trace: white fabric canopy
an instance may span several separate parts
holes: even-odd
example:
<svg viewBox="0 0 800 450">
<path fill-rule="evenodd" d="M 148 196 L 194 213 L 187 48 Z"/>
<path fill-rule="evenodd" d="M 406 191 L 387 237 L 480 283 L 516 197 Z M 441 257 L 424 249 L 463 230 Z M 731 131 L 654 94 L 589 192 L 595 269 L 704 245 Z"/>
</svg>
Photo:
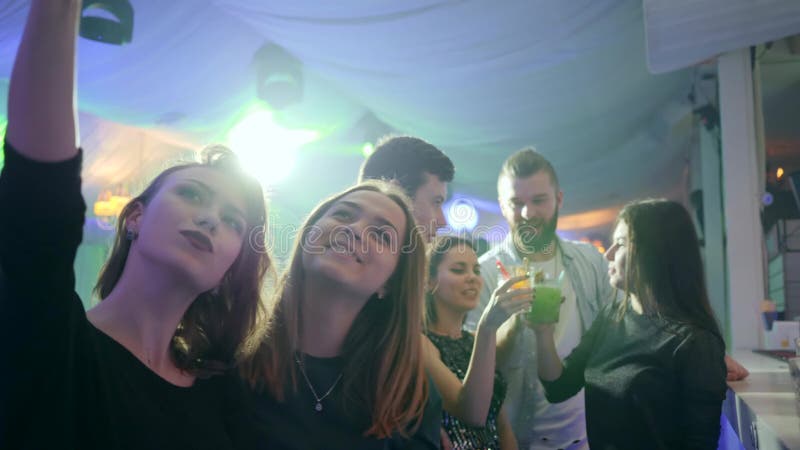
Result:
<svg viewBox="0 0 800 450">
<path fill-rule="evenodd" d="M 331 137 L 304 149 L 293 175 L 274 191 L 293 198 L 295 211 L 307 212 L 311 204 L 355 179 L 361 155 L 336 151 L 337 146 L 359 142 L 343 142 L 365 113 L 371 112 L 395 130 L 427 139 L 447 152 L 458 166 L 453 191 L 494 202 L 497 173 L 504 158 L 522 146 L 533 145 L 553 160 L 567 196 L 562 214 L 618 205 L 632 198 L 674 191 L 682 186 L 690 128 L 677 125 L 691 112 L 686 99 L 692 75 L 684 70 L 654 77 L 646 68 L 642 3 L 637 0 L 513 0 L 502 2 L 423 0 L 393 1 L 342 0 L 338 2 L 237 0 L 132 1 L 136 13 L 133 43 L 120 48 L 81 39 L 79 51 L 79 102 L 82 110 L 105 119 L 138 126 L 168 128 L 204 141 L 220 138 L 244 105 L 255 100 L 253 54 L 264 42 L 276 42 L 304 64 L 305 94 L 303 103 L 282 113 L 282 121 L 301 127 L 323 124 Z M 7 0 L 0 8 L 0 79 L 8 76 L 27 8 L 26 0 Z M 122 144 L 97 151 L 127 151 Z"/>
<path fill-rule="evenodd" d="M 661 73 L 687 67 L 725 52 L 757 45 L 800 33 L 800 1 L 794 0 L 644 0 L 644 17 L 646 26 L 648 66 L 653 73 Z"/>
</svg>

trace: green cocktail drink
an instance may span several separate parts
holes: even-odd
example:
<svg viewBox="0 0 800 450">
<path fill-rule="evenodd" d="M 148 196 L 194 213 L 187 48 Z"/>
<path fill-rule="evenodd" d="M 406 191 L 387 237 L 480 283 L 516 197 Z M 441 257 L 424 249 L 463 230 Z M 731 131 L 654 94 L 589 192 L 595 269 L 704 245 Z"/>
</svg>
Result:
<svg viewBox="0 0 800 450">
<path fill-rule="evenodd" d="M 536 283 L 534 287 L 534 293 L 535 297 L 528 315 L 529 322 L 534 324 L 555 323 L 559 322 L 559 314 L 562 298 L 561 288 L 556 281 L 547 281 L 540 283 Z"/>
</svg>

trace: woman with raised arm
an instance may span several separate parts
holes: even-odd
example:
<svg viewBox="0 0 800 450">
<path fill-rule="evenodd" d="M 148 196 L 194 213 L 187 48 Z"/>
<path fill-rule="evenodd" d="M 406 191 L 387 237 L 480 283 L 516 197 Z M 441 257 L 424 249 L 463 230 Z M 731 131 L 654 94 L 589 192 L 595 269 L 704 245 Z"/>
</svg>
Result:
<svg viewBox="0 0 800 450">
<path fill-rule="evenodd" d="M 253 245 L 247 238 L 265 226 L 265 204 L 259 183 L 243 174 L 227 149 L 210 149 L 203 162 L 168 168 L 124 208 L 119 218 L 116 240 L 96 289 L 103 301 L 86 313 L 74 288 L 73 260 L 82 238 L 85 208 L 81 193 L 81 152 L 77 147 L 74 103 L 75 45 L 81 2 L 77 0 L 33 0 L 10 85 L 4 168 L 0 180 L 0 266 L 4 275 L 0 319 L 4 342 L 0 448 L 144 449 L 223 449 L 249 447 L 252 436 L 241 400 L 245 399 L 234 378 L 224 373 L 235 365 L 244 343 L 253 333 L 261 306 L 260 289 L 271 262 L 263 247 Z"/>
<path fill-rule="evenodd" d="M 611 285 L 625 292 L 624 299 L 605 308 L 571 354 L 562 363 L 555 350 L 552 324 L 533 325 L 537 338 L 538 371 L 549 401 L 558 402 L 570 397 L 585 387 L 586 418 L 589 444 L 592 448 L 637 449 L 716 449 L 720 431 L 720 413 L 726 390 L 725 347 L 707 297 L 698 242 L 691 217 L 682 205 L 669 200 L 647 200 L 630 203 L 620 212 L 614 232 L 612 244 L 605 254 Z"/>
<path fill-rule="evenodd" d="M 422 320 L 425 256 L 407 197 L 394 185 L 378 181 L 368 181 L 348 189 L 324 201 L 313 210 L 300 229 L 288 267 L 279 283 L 264 340 L 252 361 L 244 366 L 244 374 L 258 394 L 256 400 L 257 416 L 268 434 L 258 448 L 269 449 L 438 449 L 441 401 L 426 379 L 422 352 Z"/>
<path fill-rule="evenodd" d="M 428 278 L 426 296 L 426 319 L 427 367 L 443 398 L 443 427 L 454 450 L 502 449 L 513 450 L 517 445 L 510 423 L 502 408 L 507 385 L 501 374 L 495 370 L 496 333 L 500 325 L 516 313 L 531 306 L 531 289 L 508 289 L 513 283 L 522 281 L 525 276 L 512 278 L 497 289 L 479 322 L 475 336 L 463 330 L 463 324 L 468 312 L 477 307 L 483 282 L 477 256 L 471 241 L 454 236 L 443 236 L 435 239 L 428 253 Z"/>
</svg>

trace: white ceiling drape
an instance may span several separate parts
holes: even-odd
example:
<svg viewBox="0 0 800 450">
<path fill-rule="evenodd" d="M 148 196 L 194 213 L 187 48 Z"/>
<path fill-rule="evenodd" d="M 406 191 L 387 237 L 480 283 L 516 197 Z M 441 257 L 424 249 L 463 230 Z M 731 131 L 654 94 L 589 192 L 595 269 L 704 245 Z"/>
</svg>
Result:
<svg viewBox="0 0 800 450">
<path fill-rule="evenodd" d="M 245 105 L 255 101 L 253 55 L 264 42 L 275 42 L 303 62 L 306 87 L 304 102 L 281 113 L 284 120 L 295 125 L 324 124 L 326 129 L 351 129 L 368 111 L 398 131 L 423 137 L 449 153 L 458 167 L 453 191 L 490 201 L 496 199 L 495 182 L 503 158 L 525 145 L 534 145 L 554 162 L 566 193 L 564 213 L 610 207 L 640 196 L 663 194 L 682 182 L 687 150 L 687 127 L 679 126 L 692 110 L 686 99 L 692 80 L 689 70 L 653 76 L 646 67 L 644 22 L 641 0 L 511 0 L 503 2 L 427 0 L 342 0 L 335 2 L 310 1 L 216 0 L 211 2 L 132 0 L 136 15 L 133 43 L 120 48 L 81 39 L 79 50 L 79 103 L 82 110 L 109 121 L 139 126 L 165 128 L 207 140 L 218 138 Z M 298 201 L 297 211 L 307 211 L 310 205 L 356 177 L 360 157 L 331 152 L 331 144 L 323 141 L 304 150 L 292 175 L 275 191 L 305 195 L 309 201 Z M 0 91 L 9 74 L 28 4 L 26 0 L 7 0 L 0 5 Z M 102 151 L 128 151 L 123 144 Z"/>
<path fill-rule="evenodd" d="M 522 146 L 533 145 L 550 157 L 561 172 L 568 195 L 567 210 L 582 210 L 612 204 L 673 185 L 682 163 L 674 148 L 668 148 L 663 130 L 672 128 L 670 112 L 678 108 L 687 113 L 689 108 L 681 104 L 689 88 L 689 75 L 683 72 L 662 76 L 649 75 L 644 63 L 644 40 L 640 2 L 615 0 L 529 1 L 492 2 L 415 0 L 400 3 L 388 1 L 345 1 L 325 6 L 313 1 L 265 2 L 254 0 L 215 0 L 215 5 L 246 23 L 269 40 L 283 46 L 302 60 L 306 68 L 336 85 L 384 121 L 401 131 L 425 137 L 455 156 L 458 167 L 457 187 L 471 193 L 494 199 L 495 178 L 504 157 Z"/>
<path fill-rule="evenodd" d="M 687 67 L 725 52 L 749 47 L 800 33 L 800 1 L 794 0 L 644 0 L 644 18 L 646 29 L 648 66 L 653 73 L 661 73 Z"/>
</svg>

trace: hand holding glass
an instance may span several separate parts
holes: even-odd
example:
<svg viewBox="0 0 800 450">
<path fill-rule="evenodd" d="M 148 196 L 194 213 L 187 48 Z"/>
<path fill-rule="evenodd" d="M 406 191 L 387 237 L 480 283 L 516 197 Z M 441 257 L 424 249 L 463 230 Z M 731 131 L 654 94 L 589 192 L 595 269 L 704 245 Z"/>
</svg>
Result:
<svg viewBox="0 0 800 450">
<path fill-rule="evenodd" d="M 528 315 L 528 321 L 532 324 L 538 324 L 557 323 L 559 320 L 559 314 L 562 301 L 561 276 L 557 278 L 551 277 L 544 277 L 537 280 L 532 275 L 531 279 L 534 287 L 534 300 Z"/>
<path fill-rule="evenodd" d="M 532 277 L 528 276 L 528 267 L 525 265 L 518 265 L 516 266 L 510 266 L 505 274 L 509 277 L 500 276 L 497 281 L 498 288 L 504 285 L 509 279 L 508 277 L 518 278 L 516 277 L 526 276 L 526 278 L 516 282 L 510 286 L 509 291 L 526 289 L 527 290 L 531 288 L 532 284 Z M 503 271 L 506 270 L 504 266 Z"/>
</svg>

